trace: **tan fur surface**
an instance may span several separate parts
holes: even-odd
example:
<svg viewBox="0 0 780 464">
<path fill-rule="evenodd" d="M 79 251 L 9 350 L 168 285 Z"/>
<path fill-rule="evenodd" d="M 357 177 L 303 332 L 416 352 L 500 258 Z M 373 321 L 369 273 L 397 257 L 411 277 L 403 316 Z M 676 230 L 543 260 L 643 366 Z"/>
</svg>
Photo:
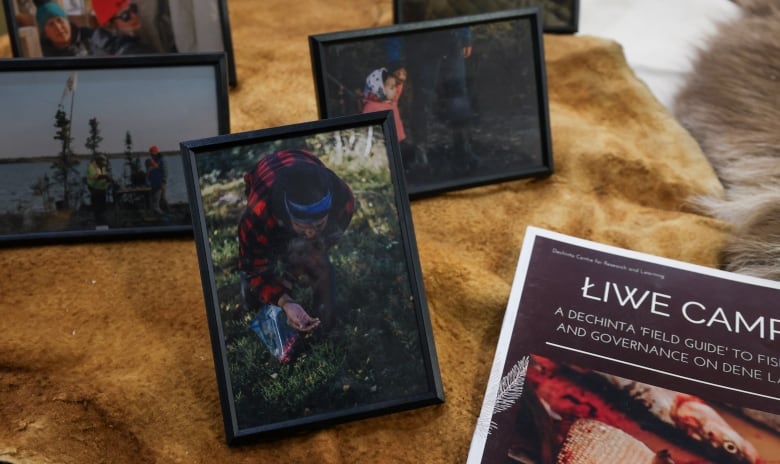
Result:
<svg viewBox="0 0 780 464">
<path fill-rule="evenodd" d="M 776 0 L 738 0 L 743 9 L 742 17 L 730 23 L 721 25 L 717 33 L 700 53 L 685 85 L 675 100 L 675 114 L 701 145 L 726 188 L 725 195 L 708 195 L 694 201 L 707 214 L 733 224 L 733 233 L 722 255 L 723 266 L 728 270 L 776 280 L 780 279 L 780 143 L 780 19 L 780 3 Z"/>
<path fill-rule="evenodd" d="M 8 248 L 0 250 L 0 309 L 3 331 L 0 347 L 0 460 L 15 463 L 336 463 L 464 463 L 481 404 L 526 224 L 628 248 L 714 267 L 728 231 L 724 223 L 682 209 L 690 197 L 720 189 L 720 182 L 696 143 L 632 73 L 618 44 L 586 36 L 547 36 L 545 46 L 556 173 L 547 179 L 514 181 L 447 194 L 415 202 L 411 207 L 446 399 L 445 404 L 334 426 L 303 434 L 236 448 L 226 447 L 194 239 L 179 238 Z M 319 0 L 229 0 L 239 86 L 229 92 L 232 129 L 236 132 L 316 119 L 316 105 L 306 35 L 391 23 L 391 1 Z"/>
</svg>

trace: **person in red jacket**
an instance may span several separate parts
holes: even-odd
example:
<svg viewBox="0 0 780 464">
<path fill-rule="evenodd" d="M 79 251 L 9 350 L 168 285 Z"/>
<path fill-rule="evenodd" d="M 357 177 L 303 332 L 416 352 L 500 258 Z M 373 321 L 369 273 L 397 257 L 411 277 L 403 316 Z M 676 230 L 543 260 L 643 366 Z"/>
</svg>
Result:
<svg viewBox="0 0 780 464">
<path fill-rule="evenodd" d="M 375 69 L 366 77 L 363 92 L 363 104 L 362 113 L 367 113 L 388 110 L 392 111 L 397 138 L 405 169 L 411 168 L 415 160 L 417 151 L 416 147 L 408 142 L 405 128 L 399 105 L 399 101 L 402 95 L 407 76 L 406 68 L 401 61 L 393 61 L 386 67 Z"/>
<path fill-rule="evenodd" d="M 320 326 L 327 329 L 334 321 L 334 272 L 328 254 L 329 248 L 338 241 L 347 229 L 355 209 L 355 198 L 349 186 L 313 154 L 306 150 L 280 150 L 264 157 L 244 177 L 247 203 L 238 225 L 239 256 L 238 267 L 241 277 L 241 294 L 245 310 L 265 312 L 266 316 L 259 315 L 255 325 L 262 325 L 274 308 L 280 308 L 286 317 L 288 325 L 298 331 L 310 331 Z M 307 276 L 313 290 L 313 306 L 307 309 L 291 297 L 292 290 L 302 276 Z M 258 333 L 269 346 L 264 335 Z M 275 353 L 281 359 L 284 354 Z M 278 309 L 273 317 L 279 315 Z"/>
<path fill-rule="evenodd" d="M 393 114 L 398 142 L 403 142 L 406 138 L 405 130 L 398 104 L 400 98 L 402 94 L 406 76 L 406 69 L 399 65 L 395 69 L 381 68 L 375 69 L 367 76 L 363 92 L 363 107 L 362 112 L 367 113 L 386 110 L 392 110 Z"/>
</svg>

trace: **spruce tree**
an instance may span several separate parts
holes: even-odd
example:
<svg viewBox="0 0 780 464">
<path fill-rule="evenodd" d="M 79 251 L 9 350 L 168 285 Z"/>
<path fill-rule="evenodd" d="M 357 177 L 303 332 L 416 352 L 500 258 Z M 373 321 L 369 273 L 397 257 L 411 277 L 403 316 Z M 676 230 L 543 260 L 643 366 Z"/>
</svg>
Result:
<svg viewBox="0 0 780 464">
<path fill-rule="evenodd" d="M 54 171 L 53 176 L 56 184 L 62 184 L 63 188 L 63 206 L 66 210 L 71 206 L 69 201 L 70 195 L 69 188 L 71 172 L 79 163 L 71 147 L 73 139 L 71 133 L 71 120 L 67 115 L 62 105 L 59 105 L 55 117 L 55 125 L 57 131 L 53 139 L 62 141 L 62 147 L 60 152 L 51 167 Z"/>
</svg>

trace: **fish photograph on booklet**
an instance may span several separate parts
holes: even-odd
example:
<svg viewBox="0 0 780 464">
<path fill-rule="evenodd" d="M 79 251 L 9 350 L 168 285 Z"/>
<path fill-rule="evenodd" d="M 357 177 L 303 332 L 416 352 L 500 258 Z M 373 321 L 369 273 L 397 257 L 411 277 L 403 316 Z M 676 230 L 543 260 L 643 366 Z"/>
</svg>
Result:
<svg viewBox="0 0 780 464">
<path fill-rule="evenodd" d="M 622 249 L 536 228 L 527 228 L 480 415 L 475 426 L 468 463 L 707 463 L 730 464 L 780 462 L 780 317 L 775 312 L 780 303 L 780 283 Z"/>
</svg>

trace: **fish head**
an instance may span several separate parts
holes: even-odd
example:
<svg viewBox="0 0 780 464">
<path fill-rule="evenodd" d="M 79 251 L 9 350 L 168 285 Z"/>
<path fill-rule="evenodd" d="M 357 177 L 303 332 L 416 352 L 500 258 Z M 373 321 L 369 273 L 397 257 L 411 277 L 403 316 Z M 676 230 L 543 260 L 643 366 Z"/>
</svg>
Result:
<svg viewBox="0 0 780 464">
<path fill-rule="evenodd" d="M 733 457 L 735 461 L 753 464 L 760 464 L 762 461 L 756 448 L 736 431 L 710 406 L 697 397 L 682 395 L 677 401 L 674 409 L 673 420 L 691 437 L 699 441 L 705 442 L 712 446 Z"/>
</svg>

